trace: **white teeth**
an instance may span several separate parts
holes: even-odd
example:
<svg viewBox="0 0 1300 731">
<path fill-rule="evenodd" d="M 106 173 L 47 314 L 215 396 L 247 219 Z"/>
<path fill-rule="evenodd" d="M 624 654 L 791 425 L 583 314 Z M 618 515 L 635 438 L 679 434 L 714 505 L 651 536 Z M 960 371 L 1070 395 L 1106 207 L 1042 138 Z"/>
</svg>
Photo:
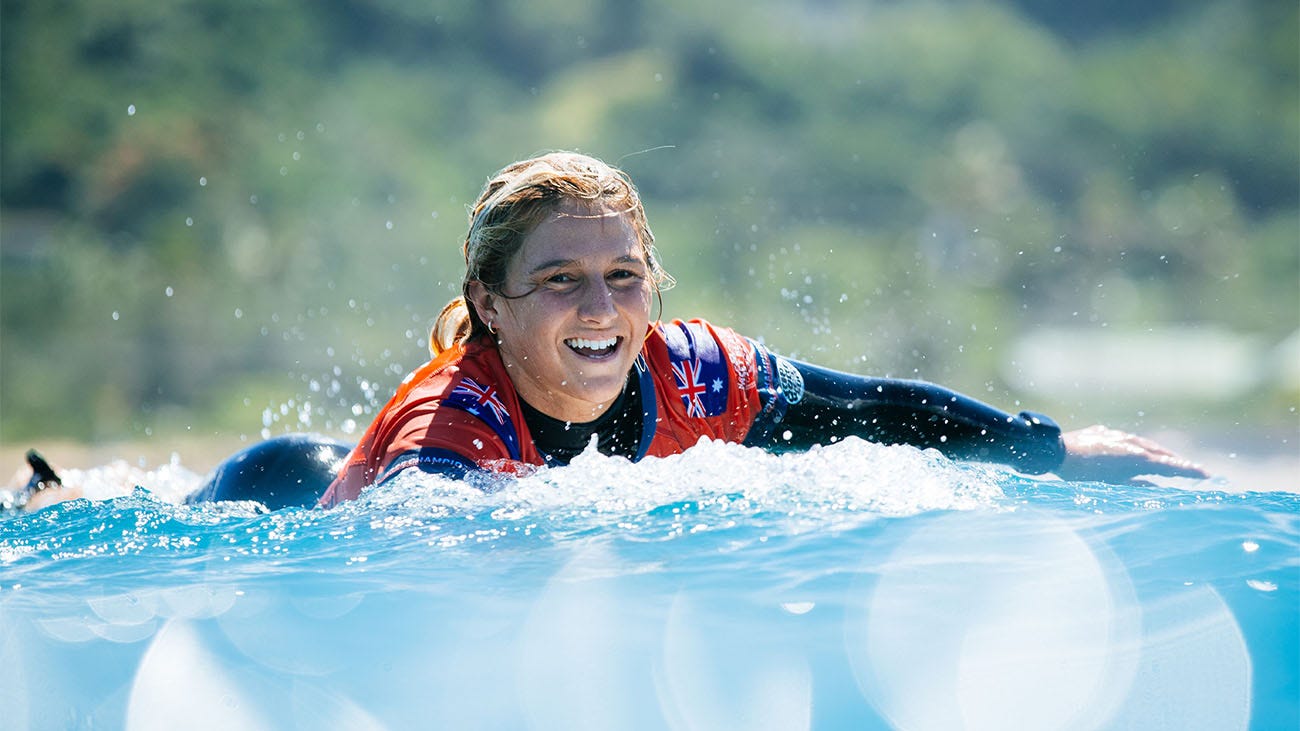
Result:
<svg viewBox="0 0 1300 731">
<path fill-rule="evenodd" d="M 578 338 L 573 338 L 565 341 L 567 345 L 573 348 L 577 348 L 593 350 L 601 350 L 614 347 L 618 343 L 618 338 L 611 338 L 603 340 L 590 340 Z"/>
</svg>

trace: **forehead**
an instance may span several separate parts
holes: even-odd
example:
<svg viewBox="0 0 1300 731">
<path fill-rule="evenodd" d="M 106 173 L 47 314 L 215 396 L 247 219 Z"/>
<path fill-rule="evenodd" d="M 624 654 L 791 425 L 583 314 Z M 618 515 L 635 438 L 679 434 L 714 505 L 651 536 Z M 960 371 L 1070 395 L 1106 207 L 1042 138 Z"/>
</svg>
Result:
<svg viewBox="0 0 1300 731">
<path fill-rule="evenodd" d="M 605 261 L 631 256 L 642 260 L 642 248 L 628 213 L 605 206 L 581 206 L 567 204 L 547 216 L 525 239 L 515 262 L 528 270 L 551 262 L 566 261 Z"/>
</svg>

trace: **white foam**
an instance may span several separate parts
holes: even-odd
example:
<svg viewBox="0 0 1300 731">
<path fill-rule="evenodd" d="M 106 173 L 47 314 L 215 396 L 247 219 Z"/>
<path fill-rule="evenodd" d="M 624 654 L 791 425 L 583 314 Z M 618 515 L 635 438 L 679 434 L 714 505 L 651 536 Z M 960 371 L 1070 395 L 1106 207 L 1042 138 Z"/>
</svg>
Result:
<svg viewBox="0 0 1300 731">
<path fill-rule="evenodd" d="M 168 463 L 152 469 L 135 466 L 123 460 L 115 460 L 105 465 L 85 470 L 67 469 L 61 476 L 66 486 L 80 488 L 83 497 L 96 501 L 122 497 L 132 494 L 136 487 L 143 487 L 163 502 L 180 503 L 201 484 L 202 478 L 182 465 L 179 455 L 174 454 Z"/>
<path fill-rule="evenodd" d="M 643 514 L 664 506 L 696 502 L 709 505 L 714 519 L 732 507 L 745 513 L 772 511 L 798 518 L 832 519 L 859 514 L 906 516 L 933 510 L 965 510 L 992 505 L 1002 494 L 995 468 L 952 462 L 933 450 L 924 451 L 904 446 L 885 446 L 851 438 L 834 445 L 778 455 L 755 448 L 705 439 L 684 453 L 664 458 L 647 458 L 635 464 L 624 458 L 603 456 L 590 447 L 565 467 L 545 469 L 525 478 L 501 478 L 485 489 L 409 471 L 383 486 L 369 489 L 364 497 L 371 505 L 417 507 L 424 510 L 457 512 L 490 509 L 494 519 L 505 520 L 581 515 L 613 517 Z"/>
</svg>

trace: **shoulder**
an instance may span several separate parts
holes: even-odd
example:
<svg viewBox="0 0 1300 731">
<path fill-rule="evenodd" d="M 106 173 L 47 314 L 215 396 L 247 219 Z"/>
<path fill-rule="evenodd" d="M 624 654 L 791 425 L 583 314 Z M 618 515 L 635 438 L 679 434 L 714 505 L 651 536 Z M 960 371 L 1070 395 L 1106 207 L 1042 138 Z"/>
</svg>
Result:
<svg viewBox="0 0 1300 731">
<path fill-rule="evenodd" d="M 715 325 L 703 319 L 693 319 L 657 323 L 647 344 L 657 340 L 657 344 L 670 363 L 699 363 L 701 367 L 722 368 L 735 378 L 737 387 L 744 389 L 754 386 L 755 360 L 755 351 L 753 342 L 729 328 Z"/>
<path fill-rule="evenodd" d="M 431 398 L 440 398 L 452 393 L 461 382 L 467 378 L 479 382 L 494 383 L 504 375 L 496 349 L 482 344 L 470 343 L 445 352 L 406 376 L 395 395 L 395 401 L 402 402 L 417 400 L 425 401 Z"/>
<path fill-rule="evenodd" d="M 388 410 L 386 433 L 389 454 L 404 453 L 415 447 L 436 446 L 454 451 L 472 460 L 502 458 L 520 459 L 522 451 L 518 425 L 519 413 L 518 400 L 498 353 L 494 347 L 469 344 L 459 356 L 417 371 L 408 382 L 399 402 Z"/>
</svg>

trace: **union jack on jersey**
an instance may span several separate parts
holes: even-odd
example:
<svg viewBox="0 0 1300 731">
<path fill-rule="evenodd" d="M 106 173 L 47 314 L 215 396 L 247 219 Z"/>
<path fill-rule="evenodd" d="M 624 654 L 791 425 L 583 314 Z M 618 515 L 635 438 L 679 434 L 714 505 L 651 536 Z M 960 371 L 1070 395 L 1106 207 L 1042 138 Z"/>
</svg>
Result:
<svg viewBox="0 0 1300 731">
<path fill-rule="evenodd" d="M 679 394 L 687 408 L 688 415 L 702 418 L 706 416 L 705 407 L 700 397 L 706 393 L 707 388 L 701 379 L 701 363 L 697 360 L 673 362 L 671 365 L 677 381 Z"/>
<path fill-rule="evenodd" d="M 484 408 L 491 413 L 498 425 L 504 426 L 510 418 L 509 413 L 497 394 L 496 387 L 482 385 L 465 376 L 447 398 L 447 402 L 456 405 L 472 414 L 482 417 Z"/>
<path fill-rule="evenodd" d="M 728 410 L 729 368 L 727 358 L 715 340 L 700 323 L 674 323 L 662 329 L 669 352 L 669 359 L 678 393 L 686 407 L 688 416 L 699 418 L 717 417 Z"/>
</svg>

